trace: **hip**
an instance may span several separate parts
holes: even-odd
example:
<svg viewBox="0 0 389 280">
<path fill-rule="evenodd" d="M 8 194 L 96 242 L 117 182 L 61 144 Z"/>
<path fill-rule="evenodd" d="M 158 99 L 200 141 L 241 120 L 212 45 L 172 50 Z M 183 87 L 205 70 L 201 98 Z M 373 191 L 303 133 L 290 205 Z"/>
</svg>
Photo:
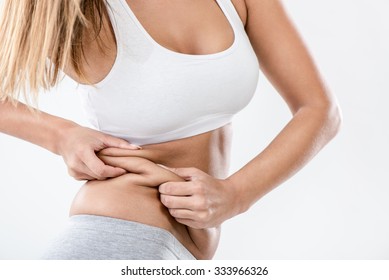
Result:
<svg viewBox="0 0 389 280">
<path fill-rule="evenodd" d="M 195 258 L 171 233 L 163 229 L 131 221 L 104 216 L 92 215 L 75 215 L 70 217 L 66 226 L 55 239 L 53 239 L 41 257 L 42 259 L 69 260 L 194 260 Z"/>
</svg>

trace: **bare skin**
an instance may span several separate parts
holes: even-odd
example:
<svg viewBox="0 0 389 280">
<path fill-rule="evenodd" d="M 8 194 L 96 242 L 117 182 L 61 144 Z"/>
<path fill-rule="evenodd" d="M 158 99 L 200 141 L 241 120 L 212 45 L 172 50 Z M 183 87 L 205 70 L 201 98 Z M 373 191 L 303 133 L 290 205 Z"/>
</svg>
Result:
<svg viewBox="0 0 389 280">
<path fill-rule="evenodd" d="M 206 133 L 188 138 L 164 143 L 144 146 L 142 150 L 137 150 L 122 141 L 87 129 L 65 120 L 45 114 L 38 121 L 30 116 L 23 107 L 14 112 L 7 104 L 1 104 L 0 117 L 0 130 L 44 147 L 62 156 L 68 166 L 70 175 L 79 180 L 88 179 L 98 179 L 86 183 L 75 198 L 70 214 L 99 214 L 137 221 L 170 230 L 198 259 L 210 259 L 215 252 L 219 238 L 221 224 L 226 220 L 246 211 L 258 200 L 298 171 L 335 136 L 339 128 L 341 116 L 335 99 L 325 86 L 305 46 L 277 0 L 232 0 L 263 70 L 289 107 L 293 116 L 290 121 L 265 149 L 237 172 L 227 177 L 232 127 L 228 125 Z M 126 0 L 144 27 L 159 44 L 174 51 L 191 54 L 207 54 L 219 52 L 228 48 L 233 40 L 233 34 L 227 19 L 214 1 L 205 0 L 191 1 L 182 0 L 176 1 L 151 0 Z M 114 35 L 108 19 L 104 19 L 104 28 L 101 35 L 109 49 L 103 56 L 94 42 L 86 38 L 86 74 L 93 83 L 101 81 L 111 69 L 116 55 L 116 45 Z M 77 81 L 73 70 L 69 66 L 64 72 Z M 106 165 L 95 164 L 101 161 L 90 151 L 100 151 L 98 156 Z M 249 126 L 255 129 L 255 120 Z M 107 147 L 116 147 L 119 149 L 103 149 Z M 107 167 L 116 168 L 108 172 Z M 167 169 L 157 164 L 166 165 Z"/>
<path fill-rule="evenodd" d="M 80 190 L 74 200 L 70 210 L 70 215 L 83 214 L 93 214 L 114 217 L 138 222 L 163 228 L 170 232 L 198 259 L 210 259 L 214 255 L 219 241 L 220 227 L 213 227 L 206 229 L 193 229 L 177 222 L 170 214 L 167 208 L 161 203 L 158 188 L 162 183 L 176 181 L 185 181 L 181 177 L 161 166 L 178 167 L 195 167 L 217 178 L 224 179 L 227 175 L 231 134 L 231 127 L 228 125 L 214 131 L 183 139 L 159 144 L 146 145 L 140 150 L 127 150 L 115 148 L 108 148 L 101 151 L 98 155 L 106 164 L 125 169 L 128 173 L 118 177 L 101 181 L 88 181 Z"/>
</svg>

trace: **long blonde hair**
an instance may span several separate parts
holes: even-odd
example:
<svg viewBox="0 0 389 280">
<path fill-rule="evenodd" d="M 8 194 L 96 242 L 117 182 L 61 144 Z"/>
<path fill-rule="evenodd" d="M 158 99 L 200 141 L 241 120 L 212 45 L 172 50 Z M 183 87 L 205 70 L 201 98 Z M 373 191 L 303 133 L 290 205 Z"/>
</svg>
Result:
<svg viewBox="0 0 389 280">
<path fill-rule="evenodd" d="M 95 38 L 102 52 L 104 44 L 99 36 L 103 22 L 103 16 L 107 15 L 106 0 L 4 0 L 0 20 L 0 101 L 7 99 L 13 100 L 23 96 L 25 100 L 36 101 L 38 93 L 41 89 L 48 90 L 57 84 L 59 80 L 59 70 L 64 68 L 70 62 L 76 74 L 82 80 L 88 82 L 83 70 L 82 62 L 84 57 L 83 44 L 83 39 L 86 34 Z"/>
</svg>

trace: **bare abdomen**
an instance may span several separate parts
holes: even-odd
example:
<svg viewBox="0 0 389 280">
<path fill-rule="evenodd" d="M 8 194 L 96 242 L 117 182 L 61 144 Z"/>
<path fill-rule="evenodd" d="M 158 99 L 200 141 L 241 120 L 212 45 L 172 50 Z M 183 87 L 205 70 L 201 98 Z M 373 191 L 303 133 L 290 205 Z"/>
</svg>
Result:
<svg viewBox="0 0 389 280">
<path fill-rule="evenodd" d="M 106 216 L 133 221 L 166 229 L 170 232 L 197 258 L 203 255 L 196 246 L 191 238 L 187 227 L 179 223 L 172 217 L 167 209 L 160 201 L 158 187 L 161 184 L 168 181 L 184 181 L 182 178 L 158 165 L 149 160 L 139 157 L 101 157 L 108 164 L 123 167 L 130 173 L 114 178 L 101 181 L 89 181 L 81 187 L 74 199 L 70 209 L 70 216 L 80 214 L 88 214 Z M 208 230 L 204 230 L 204 238 L 207 239 Z"/>
</svg>

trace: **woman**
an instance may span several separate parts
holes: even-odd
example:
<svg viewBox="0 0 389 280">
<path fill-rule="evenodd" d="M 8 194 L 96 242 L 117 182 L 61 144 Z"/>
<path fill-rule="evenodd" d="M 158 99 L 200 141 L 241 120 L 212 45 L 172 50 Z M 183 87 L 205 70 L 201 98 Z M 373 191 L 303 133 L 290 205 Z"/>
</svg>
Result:
<svg viewBox="0 0 389 280">
<path fill-rule="evenodd" d="M 48 259 L 209 259 L 215 254 L 220 234 L 220 226 L 224 221 L 248 210 L 253 204 L 304 166 L 338 131 L 341 117 L 335 99 L 326 88 L 306 49 L 279 2 L 274 0 L 242 0 L 150 1 L 130 0 L 8 1 L 4 5 L 1 25 L 0 58 L 3 63 L 0 69 L 1 86 L 0 131 L 37 144 L 63 157 L 71 176 L 79 180 L 88 180 L 80 189 L 71 206 L 69 224 L 44 257 Z M 228 176 L 232 116 L 248 104 L 257 86 L 259 65 L 291 109 L 293 118 L 266 149 L 235 173 Z M 15 100 L 23 89 L 26 84 L 35 95 L 39 88 L 47 89 L 58 83 L 59 69 L 79 83 L 80 94 L 87 116 L 95 129 L 86 128 L 69 121 L 41 112 L 37 113 Z"/>
</svg>

